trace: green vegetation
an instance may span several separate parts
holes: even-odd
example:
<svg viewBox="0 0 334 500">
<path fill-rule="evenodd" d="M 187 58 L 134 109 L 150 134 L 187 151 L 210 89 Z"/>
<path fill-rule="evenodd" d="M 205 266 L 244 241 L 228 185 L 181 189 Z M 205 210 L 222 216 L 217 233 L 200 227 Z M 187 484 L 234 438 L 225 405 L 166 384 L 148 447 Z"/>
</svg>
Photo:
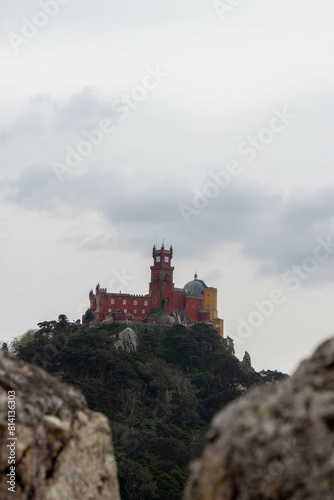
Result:
<svg viewBox="0 0 334 500">
<path fill-rule="evenodd" d="M 163 309 L 159 308 L 151 308 L 148 313 L 148 317 L 153 317 L 162 312 L 163 312 Z"/>
<path fill-rule="evenodd" d="M 114 346 L 120 332 L 127 326 L 119 323 L 103 324 L 97 327 L 70 324 L 65 315 L 60 315 L 57 321 L 45 321 L 39 324 L 39 330 L 31 330 L 11 344 L 11 351 L 21 359 L 40 366 L 63 381 L 79 388 L 85 395 L 89 408 L 102 412 L 109 418 L 112 430 L 116 457 L 118 464 L 122 500 L 180 500 L 187 476 L 187 464 L 202 452 L 206 432 L 212 417 L 216 412 L 251 387 L 261 383 L 272 383 L 284 377 L 282 373 L 269 371 L 258 373 L 245 367 L 222 344 L 216 331 L 204 324 L 197 324 L 189 328 L 179 325 L 170 327 L 141 324 L 132 325 L 140 339 L 138 353 L 129 353 L 121 349 L 116 350 Z"/>
</svg>

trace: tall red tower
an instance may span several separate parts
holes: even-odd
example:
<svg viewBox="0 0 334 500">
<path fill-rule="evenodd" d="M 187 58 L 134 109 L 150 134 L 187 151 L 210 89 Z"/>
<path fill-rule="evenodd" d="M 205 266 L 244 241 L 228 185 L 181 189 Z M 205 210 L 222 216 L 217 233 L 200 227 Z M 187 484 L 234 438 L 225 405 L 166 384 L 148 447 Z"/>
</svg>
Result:
<svg viewBox="0 0 334 500">
<path fill-rule="evenodd" d="M 166 306 L 169 315 L 174 309 L 174 290 L 173 275 L 174 267 L 171 266 L 171 262 L 173 255 L 173 250 L 172 245 L 169 250 L 165 249 L 163 244 L 160 250 L 156 249 L 154 244 L 152 255 L 154 260 L 154 265 L 150 267 L 151 273 L 151 281 L 149 287 L 149 294 L 152 298 L 152 308 L 161 308 Z"/>
</svg>

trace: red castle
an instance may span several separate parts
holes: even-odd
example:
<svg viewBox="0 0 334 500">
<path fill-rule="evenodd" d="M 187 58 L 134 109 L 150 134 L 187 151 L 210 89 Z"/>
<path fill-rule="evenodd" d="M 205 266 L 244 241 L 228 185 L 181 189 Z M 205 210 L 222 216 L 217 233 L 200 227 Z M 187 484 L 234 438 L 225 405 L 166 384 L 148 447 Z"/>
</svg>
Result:
<svg viewBox="0 0 334 500">
<path fill-rule="evenodd" d="M 164 243 L 159 251 L 154 245 L 152 254 L 154 261 L 151 267 L 151 278 L 148 295 L 136 295 L 121 293 L 109 293 L 106 288 L 101 288 L 97 285 L 95 295 L 91 289 L 89 296 L 90 305 L 95 321 L 99 322 L 104 320 L 108 317 L 114 321 L 127 321 L 155 323 L 154 317 L 149 313 L 154 309 L 165 309 L 168 315 L 184 314 L 190 323 L 200 322 L 211 323 L 224 339 L 224 331 L 223 320 L 218 318 L 217 303 L 217 288 L 208 287 L 195 273 L 194 280 L 189 282 L 182 288 L 175 288 L 173 281 L 173 274 L 174 268 L 171 264 L 174 249 L 165 250 Z"/>
</svg>

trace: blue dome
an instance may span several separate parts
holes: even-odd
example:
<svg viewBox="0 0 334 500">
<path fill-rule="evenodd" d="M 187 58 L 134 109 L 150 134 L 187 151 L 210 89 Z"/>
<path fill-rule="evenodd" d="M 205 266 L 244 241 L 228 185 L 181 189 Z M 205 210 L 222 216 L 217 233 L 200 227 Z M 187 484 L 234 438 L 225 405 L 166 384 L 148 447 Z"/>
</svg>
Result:
<svg viewBox="0 0 334 500">
<path fill-rule="evenodd" d="M 205 288 L 208 288 L 204 281 L 197 279 L 197 275 L 195 275 L 195 279 L 189 282 L 184 286 L 183 290 L 187 292 L 187 293 L 198 294 L 203 294 Z"/>
</svg>

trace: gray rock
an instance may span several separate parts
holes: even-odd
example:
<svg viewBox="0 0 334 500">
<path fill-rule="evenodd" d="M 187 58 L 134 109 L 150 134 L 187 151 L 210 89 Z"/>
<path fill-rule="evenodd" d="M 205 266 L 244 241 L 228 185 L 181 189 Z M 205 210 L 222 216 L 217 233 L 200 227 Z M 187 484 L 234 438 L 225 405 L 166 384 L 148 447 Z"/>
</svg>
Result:
<svg viewBox="0 0 334 500">
<path fill-rule="evenodd" d="M 114 318 L 112 314 L 108 314 L 106 318 L 104 318 L 106 319 L 102 321 L 101 324 L 106 324 L 114 322 Z"/>
<path fill-rule="evenodd" d="M 162 325 L 171 326 L 175 324 L 182 324 L 186 326 L 191 324 L 190 318 L 188 314 L 187 314 L 185 310 L 181 310 L 180 312 L 172 312 L 169 316 L 166 309 L 164 309 L 158 313 L 154 315 L 155 323 L 158 324 Z"/>
<path fill-rule="evenodd" d="M 114 346 L 115 346 L 116 349 L 122 349 L 128 352 L 137 352 L 138 347 L 139 343 L 139 339 L 136 333 L 132 328 L 128 327 L 126 329 L 119 333 L 119 340 L 115 342 Z"/>
<path fill-rule="evenodd" d="M 171 315 L 167 315 L 166 321 L 166 325 L 171 326 L 172 326 L 176 323 L 178 323 L 177 318 L 175 318 L 175 317 Z"/>
<path fill-rule="evenodd" d="M 246 350 L 242 361 L 243 362 L 241 362 L 244 367 L 250 369 L 252 368 L 251 363 L 251 359 L 250 355 Z"/>
<path fill-rule="evenodd" d="M 16 498 L 24 500 L 120 500 L 116 464 L 114 456 L 108 419 L 103 415 L 88 410 L 85 400 L 80 391 L 65 385 L 38 368 L 19 361 L 0 350 L 0 498 L 4 500 Z M 16 478 L 15 494 L 8 490 L 8 442 L 8 410 L 7 399 L 9 390 L 15 391 L 15 437 L 15 470 Z"/>
<path fill-rule="evenodd" d="M 187 500 L 333 500 L 334 496 L 334 338 L 320 346 L 311 358 L 303 362 L 292 377 L 273 386 L 256 388 L 215 416 L 207 437 L 208 443 L 202 458 L 191 465 L 191 474 L 184 497 Z"/>
</svg>

